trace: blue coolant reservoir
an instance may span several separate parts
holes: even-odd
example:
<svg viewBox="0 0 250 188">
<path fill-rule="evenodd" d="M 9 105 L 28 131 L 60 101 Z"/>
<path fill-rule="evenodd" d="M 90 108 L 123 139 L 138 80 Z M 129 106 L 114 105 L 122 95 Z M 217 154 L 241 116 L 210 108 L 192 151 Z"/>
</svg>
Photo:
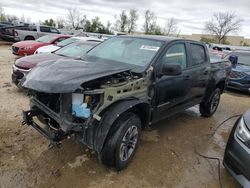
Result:
<svg viewBox="0 0 250 188">
<path fill-rule="evenodd" d="M 84 118 L 89 118 L 91 114 L 90 108 L 87 107 L 87 103 L 84 103 L 84 95 L 82 94 L 72 94 L 72 113 L 75 117 Z"/>
</svg>

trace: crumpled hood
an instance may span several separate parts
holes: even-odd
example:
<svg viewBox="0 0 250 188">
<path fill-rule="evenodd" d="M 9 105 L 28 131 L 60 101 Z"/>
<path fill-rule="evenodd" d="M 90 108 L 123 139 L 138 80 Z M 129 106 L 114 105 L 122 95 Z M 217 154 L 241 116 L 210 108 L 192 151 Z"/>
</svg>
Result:
<svg viewBox="0 0 250 188">
<path fill-rule="evenodd" d="M 23 87 L 41 92 L 50 93 L 71 93 L 80 87 L 80 85 L 86 82 L 99 78 L 118 73 L 130 70 L 130 67 L 123 64 L 118 64 L 99 62 L 90 62 L 79 60 L 64 60 L 62 59 L 57 61 L 49 61 L 40 63 L 27 75 L 25 80 L 23 84 Z"/>
<path fill-rule="evenodd" d="M 250 108 L 248 111 L 243 114 L 243 116 L 245 123 L 249 130 L 250 130 Z"/>
</svg>

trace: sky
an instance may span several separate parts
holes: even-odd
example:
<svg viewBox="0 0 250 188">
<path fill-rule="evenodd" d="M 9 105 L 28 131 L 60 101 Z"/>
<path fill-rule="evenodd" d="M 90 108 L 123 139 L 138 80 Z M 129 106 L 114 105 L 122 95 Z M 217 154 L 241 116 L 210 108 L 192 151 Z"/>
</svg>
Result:
<svg viewBox="0 0 250 188">
<path fill-rule="evenodd" d="M 246 38 L 250 38 L 250 0 L 220 0 L 222 1 L 214 0 L 154 0 L 150 1 L 146 0 L 21 0 L 0 0 L 0 5 L 6 14 L 13 14 L 13 15 L 29 17 L 32 22 L 39 22 L 51 18 L 56 19 L 60 17 L 66 18 L 67 13 L 67 9 L 76 7 L 90 19 L 98 15 L 104 24 L 108 21 L 115 22 L 114 15 L 119 15 L 122 10 L 137 9 L 140 15 L 137 25 L 137 29 L 138 31 L 142 30 L 142 26 L 144 21 L 143 14 L 148 8 L 156 14 L 158 23 L 161 27 L 165 26 L 168 19 L 172 17 L 178 21 L 178 29 L 180 30 L 180 34 L 205 33 L 204 27 L 204 23 L 210 19 L 215 12 L 224 12 L 228 11 L 233 12 L 242 20 L 242 29 L 237 33 L 233 33 L 230 35 L 236 35 L 245 36 Z"/>
</svg>

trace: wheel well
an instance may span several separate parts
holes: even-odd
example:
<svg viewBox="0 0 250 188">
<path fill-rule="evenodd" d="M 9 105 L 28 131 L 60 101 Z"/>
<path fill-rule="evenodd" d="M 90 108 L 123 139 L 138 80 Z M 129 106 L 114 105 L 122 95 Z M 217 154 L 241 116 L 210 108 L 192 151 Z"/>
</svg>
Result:
<svg viewBox="0 0 250 188">
<path fill-rule="evenodd" d="M 104 117 L 104 122 L 100 122 L 105 124 L 103 125 L 105 126 L 98 126 L 100 129 L 97 128 L 96 132 L 100 137 L 100 138 L 96 144 L 97 150 L 100 149 L 101 151 L 106 142 L 109 137 L 116 131 L 118 127 L 116 125 L 119 116 L 120 116 L 127 112 L 131 112 L 135 114 L 140 118 L 141 122 L 142 129 L 146 127 L 147 126 L 150 119 L 150 105 L 146 103 L 140 103 L 134 104 L 134 101 L 127 101 L 131 103 L 129 105 L 128 103 L 126 108 L 125 106 L 127 105 L 122 105 L 124 103 L 116 104 L 119 105 L 113 108 L 113 106 L 106 109 L 103 115 Z M 115 117 L 107 115 L 113 113 L 116 115 Z M 98 134 L 100 133 L 101 130 L 102 134 Z M 103 134 L 105 131 L 107 133 Z M 124 106 L 126 109 L 123 109 Z"/>
<path fill-rule="evenodd" d="M 142 125 L 142 129 L 146 127 L 148 124 L 150 120 L 149 117 L 150 119 L 150 112 L 149 105 L 145 103 L 141 103 L 143 104 L 138 104 L 132 108 L 128 110 L 131 112 L 135 113 L 140 118 Z"/>
<path fill-rule="evenodd" d="M 220 81 L 216 86 L 216 88 L 219 88 L 221 92 L 222 94 L 225 88 L 225 81 Z"/>
<path fill-rule="evenodd" d="M 26 36 L 24 40 L 33 39 L 33 40 L 36 39 L 32 36 Z"/>
</svg>

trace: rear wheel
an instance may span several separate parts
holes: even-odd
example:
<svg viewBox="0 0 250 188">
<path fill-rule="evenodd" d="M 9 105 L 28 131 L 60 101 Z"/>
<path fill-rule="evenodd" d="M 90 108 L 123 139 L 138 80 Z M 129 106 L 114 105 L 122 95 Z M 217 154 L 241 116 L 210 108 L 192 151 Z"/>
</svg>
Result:
<svg viewBox="0 0 250 188">
<path fill-rule="evenodd" d="M 127 112 L 120 116 L 113 127 L 108 137 L 101 154 L 101 159 L 104 164 L 109 167 L 114 167 L 118 170 L 122 170 L 122 169 L 126 168 L 132 159 L 138 146 L 140 136 L 141 132 L 141 122 L 139 118 L 136 114 L 129 112 Z"/>
<path fill-rule="evenodd" d="M 209 117 L 213 115 L 216 111 L 218 107 L 220 100 L 221 90 L 218 88 L 216 88 L 211 95 L 209 102 L 205 103 L 201 103 L 200 106 L 199 110 L 200 110 L 201 115 L 205 117 Z"/>
</svg>

